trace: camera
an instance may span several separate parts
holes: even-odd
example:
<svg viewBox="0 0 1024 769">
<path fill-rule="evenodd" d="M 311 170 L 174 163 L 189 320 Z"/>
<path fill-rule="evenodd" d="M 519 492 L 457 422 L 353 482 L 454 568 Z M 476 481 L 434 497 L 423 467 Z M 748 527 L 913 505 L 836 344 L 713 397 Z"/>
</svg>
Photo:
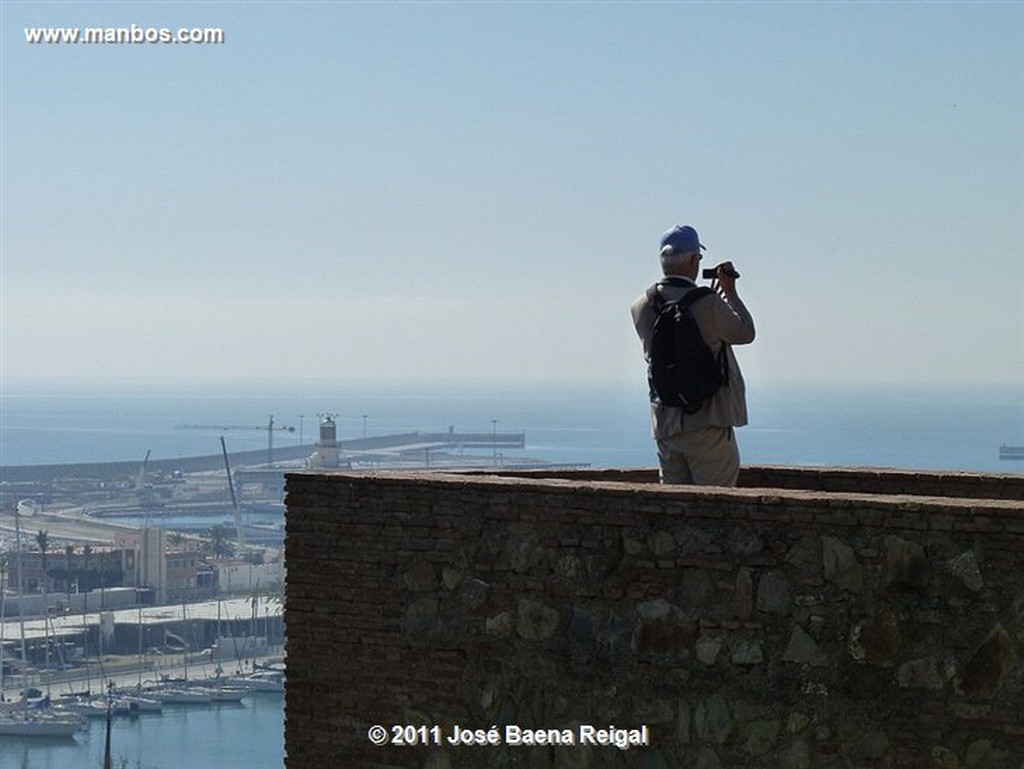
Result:
<svg viewBox="0 0 1024 769">
<path fill-rule="evenodd" d="M 715 279 L 718 275 L 718 267 L 711 268 L 705 268 L 702 272 L 702 277 L 705 279 Z M 740 278 L 740 274 L 734 270 L 728 270 L 725 274 L 734 279 Z"/>
</svg>

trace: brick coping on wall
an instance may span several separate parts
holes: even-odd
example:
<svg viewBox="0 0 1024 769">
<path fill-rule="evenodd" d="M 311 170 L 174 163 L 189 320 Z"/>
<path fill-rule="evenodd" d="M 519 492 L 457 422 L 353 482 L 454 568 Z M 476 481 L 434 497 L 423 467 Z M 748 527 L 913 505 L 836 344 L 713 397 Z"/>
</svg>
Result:
<svg viewBox="0 0 1024 769">
<path fill-rule="evenodd" d="M 681 512 L 693 519 L 720 519 L 722 505 L 731 510 L 739 505 L 752 510 L 743 516 L 752 521 L 853 527 L 867 525 L 907 531 L 1001 533 L 1024 536 L 1024 493 L 1012 498 L 1018 487 L 1024 487 L 1024 477 L 955 473 L 911 473 L 887 470 L 774 468 L 746 468 L 740 483 L 759 481 L 779 485 L 741 486 L 736 488 L 658 484 L 656 471 L 578 471 L 448 472 L 440 470 L 314 471 L 298 473 L 345 482 L 346 478 L 362 484 L 419 487 L 423 485 L 481 491 L 486 497 L 504 491 L 517 495 L 533 491 L 547 495 L 586 496 L 623 499 L 627 508 L 641 507 L 656 515 L 675 515 Z M 894 489 L 900 493 L 880 493 L 877 489 Z"/>
<path fill-rule="evenodd" d="M 869 502 L 873 508 L 893 511 L 961 513 L 974 516 L 988 514 L 1018 519 L 1024 507 L 1024 476 L 953 473 L 915 472 L 865 468 L 800 468 L 757 466 L 743 469 L 738 488 L 658 484 L 655 470 L 503 471 L 386 470 L 372 471 L 302 471 L 295 474 L 334 477 L 357 477 L 364 481 L 379 478 L 388 482 L 455 484 L 480 488 L 541 489 L 548 492 L 637 495 L 650 493 L 655 498 L 670 498 L 708 502 L 719 500 L 755 502 L 769 510 L 788 504 L 838 511 Z"/>
<path fill-rule="evenodd" d="M 905 494 L 921 496 L 1024 500 L 1024 474 L 1010 474 L 900 470 L 888 468 L 854 467 L 800 467 L 767 465 L 742 467 L 738 484 L 739 488 L 764 488 L 835 492 L 839 493 L 856 492 L 875 494 Z M 658 484 L 658 472 L 654 469 L 562 470 L 535 470 L 519 471 L 498 469 L 491 471 L 474 471 L 465 474 L 492 475 L 503 477 L 585 481 L 613 481 L 638 484 Z"/>
</svg>

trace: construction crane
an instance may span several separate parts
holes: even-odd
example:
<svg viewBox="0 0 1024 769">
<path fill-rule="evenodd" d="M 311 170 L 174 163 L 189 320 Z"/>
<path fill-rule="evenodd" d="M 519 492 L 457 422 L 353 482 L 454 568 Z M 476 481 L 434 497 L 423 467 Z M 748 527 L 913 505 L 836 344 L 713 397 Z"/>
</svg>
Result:
<svg viewBox="0 0 1024 769">
<path fill-rule="evenodd" d="M 220 439 L 229 487 L 233 507 L 236 532 L 236 536 L 240 550 L 244 549 L 245 544 L 243 524 L 241 518 L 241 513 L 238 507 L 228 455 L 224 438 L 222 435 Z"/>
<path fill-rule="evenodd" d="M 287 426 L 275 425 L 273 415 L 270 415 L 268 424 L 259 426 L 243 425 L 213 425 L 193 424 L 177 425 L 174 429 L 187 430 L 206 430 L 222 432 L 233 431 L 266 430 L 268 438 L 268 465 L 273 465 L 273 436 L 275 431 L 284 431 L 294 433 L 296 429 L 294 426 Z"/>
<path fill-rule="evenodd" d="M 147 450 L 145 457 L 135 482 L 135 488 L 138 490 L 144 487 L 146 480 L 146 473 L 149 459 L 151 454 L 151 450 Z"/>
</svg>

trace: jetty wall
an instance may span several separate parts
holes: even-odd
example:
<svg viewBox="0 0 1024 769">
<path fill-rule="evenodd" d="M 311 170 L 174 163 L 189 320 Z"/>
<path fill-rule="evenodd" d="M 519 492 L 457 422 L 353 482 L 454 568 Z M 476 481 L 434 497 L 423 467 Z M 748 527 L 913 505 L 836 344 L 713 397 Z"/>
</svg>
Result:
<svg viewBox="0 0 1024 769">
<path fill-rule="evenodd" d="M 745 469 L 737 489 L 659 486 L 648 471 L 480 474 L 402 473 L 300 473 L 287 476 L 287 644 L 286 745 L 288 769 L 340 766 L 431 769 L 454 767 L 790 767 L 1022 767 L 1024 747 L 1024 477 L 758 467 Z M 485 744 L 449 744 L 457 726 L 466 740 Z"/>
</svg>

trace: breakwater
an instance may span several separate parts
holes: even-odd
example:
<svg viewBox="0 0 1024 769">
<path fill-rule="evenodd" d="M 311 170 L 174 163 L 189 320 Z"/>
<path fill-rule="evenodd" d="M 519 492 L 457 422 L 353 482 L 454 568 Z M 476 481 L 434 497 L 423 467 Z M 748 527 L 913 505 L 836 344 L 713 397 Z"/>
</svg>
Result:
<svg viewBox="0 0 1024 769">
<path fill-rule="evenodd" d="M 525 445 L 525 433 L 463 433 L 450 431 L 446 432 L 410 432 L 339 441 L 339 449 L 347 453 L 377 453 L 400 454 L 406 451 L 422 451 L 426 447 L 439 449 L 456 448 L 522 449 Z M 89 479 L 109 482 L 121 479 L 135 479 L 144 464 L 138 460 L 83 463 L 0 466 L 0 482 L 15 483 L 46 483 L 62 479 Z M 151 458 L 146 463 L 147 472 L 168 474 L 173 472 L 190 473 L 220 470 L 224 468 L 224 458 L 222 453 L 188 457 L 166 458 Z M 291 446 L 274 446 L 272 457 L 274 462 L 292 462 L 309 457 L 318 448 L 314 443 Z M 268 460 L 268 448 L 228 453 L 232 467 L 266 464 Z"/>
</svg>

